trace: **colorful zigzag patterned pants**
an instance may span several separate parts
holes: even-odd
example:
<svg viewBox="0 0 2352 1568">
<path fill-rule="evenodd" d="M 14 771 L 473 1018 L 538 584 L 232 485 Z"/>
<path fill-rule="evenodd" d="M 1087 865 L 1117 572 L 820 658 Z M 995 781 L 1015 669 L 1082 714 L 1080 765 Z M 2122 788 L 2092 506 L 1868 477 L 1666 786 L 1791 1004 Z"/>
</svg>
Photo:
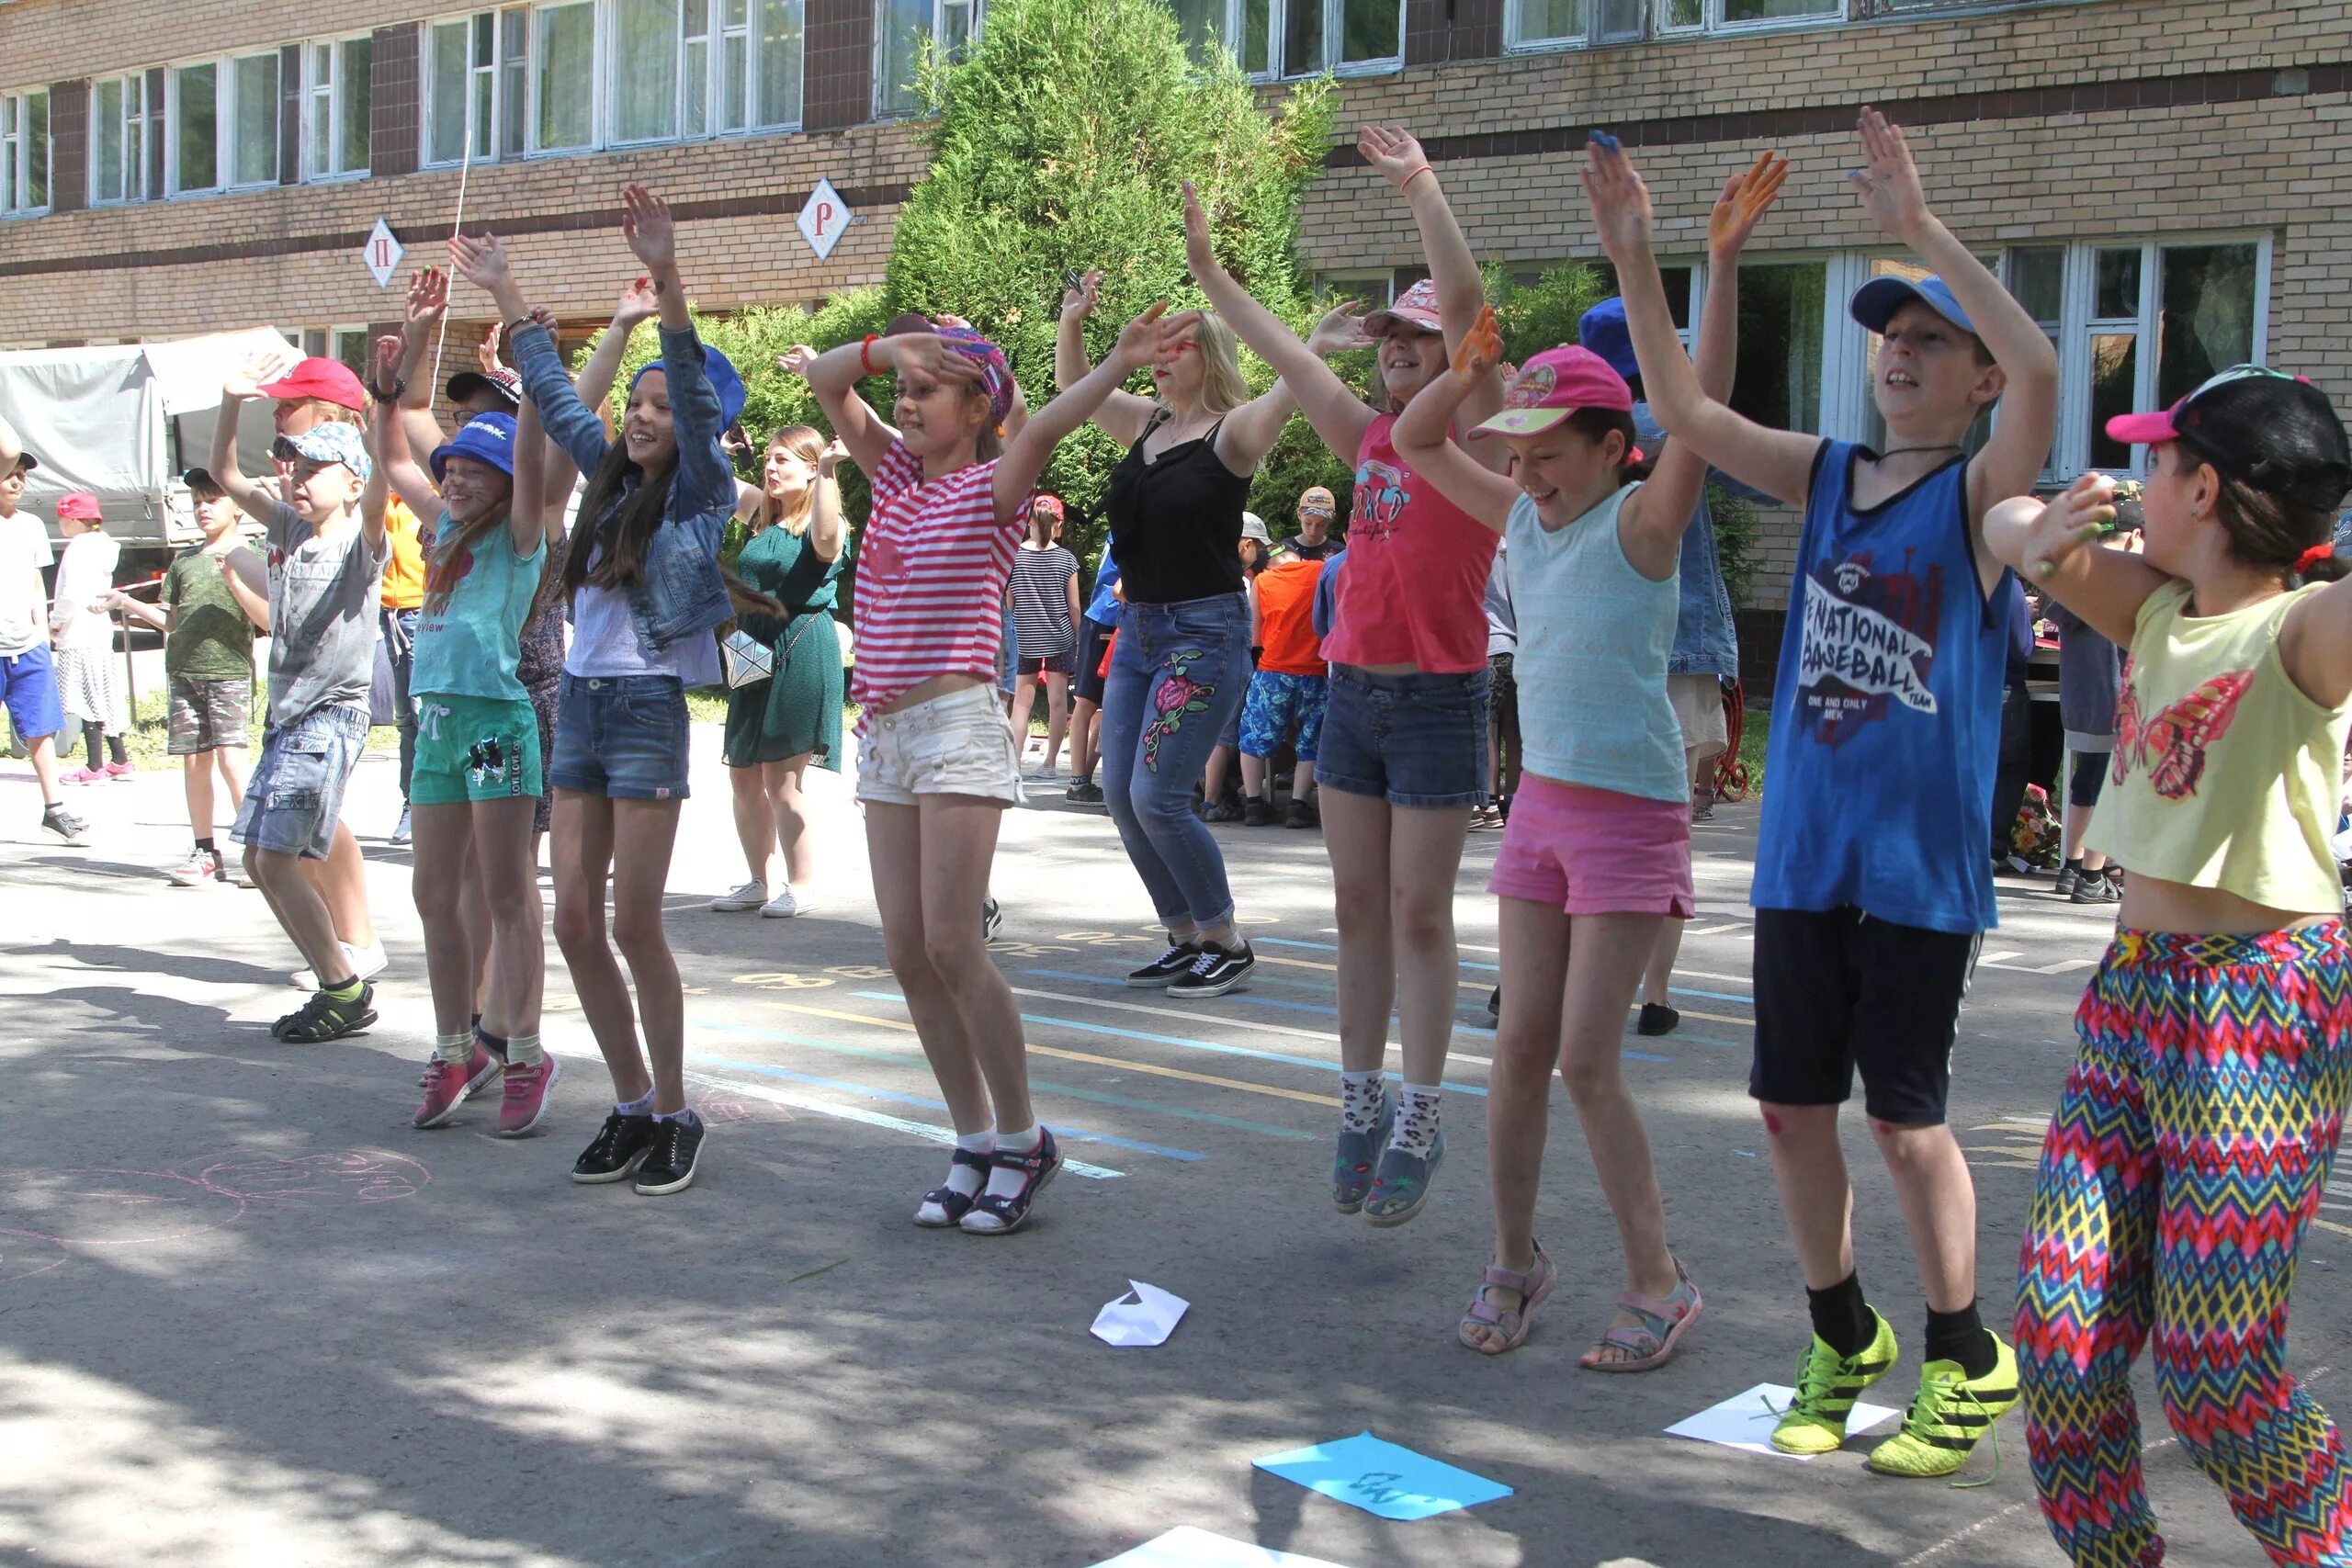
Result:
<svg viewBox="0 0 2352 1568">
<path fill-rule="evenodd" d="M 2325 1185 L 2352 1086 L 2352 950 L 2341 923 L 2243 937 L 2120 931 L 2077 1011 L 2082 1048 L 2046 1140 L 2022 1256 L 2017 1337 L 2031 1464 L 2046 1521 L 2076 1568 L 2149 1568 L 2165 1551 L 2144 1493 L 2130 1366 L 2153 1328 L 2155 1378 L 2166 1416 L 2186 1449 L 2277 1564 L 2352 1566 L 2352 1470 L 2337 1427 L 2284 1369 L 2288 1298 L 2301 1244 Z"/>
</svg>

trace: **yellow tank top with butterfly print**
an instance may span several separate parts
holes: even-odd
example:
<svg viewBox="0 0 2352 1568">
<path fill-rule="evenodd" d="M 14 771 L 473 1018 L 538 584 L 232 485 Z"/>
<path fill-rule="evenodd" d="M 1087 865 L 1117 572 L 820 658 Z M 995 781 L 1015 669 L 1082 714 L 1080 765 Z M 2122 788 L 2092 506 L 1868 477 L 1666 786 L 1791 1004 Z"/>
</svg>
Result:
<svg viewBox="0 0 2352 1568">
<path fill-rule="evenodd" d="M 2086 839 L 2086 848 L 2115 859 L 2131 873 L 2231 893 L 2261 906 L 2299 913 L 2342 914 L 2345 897 L 2330 848 L 2343 794 L 2343 770 L 2352 703 L 2329 710 L 2304 695 L 2284 670 L 2278 641 L 2288 612 L 2315 583 L 2226 615 L 2188 615 L 2189 586 L 2176 581 L 2151 593 L 2139 613 L 2121 685 L 2111 772 Z"/>
</svg>

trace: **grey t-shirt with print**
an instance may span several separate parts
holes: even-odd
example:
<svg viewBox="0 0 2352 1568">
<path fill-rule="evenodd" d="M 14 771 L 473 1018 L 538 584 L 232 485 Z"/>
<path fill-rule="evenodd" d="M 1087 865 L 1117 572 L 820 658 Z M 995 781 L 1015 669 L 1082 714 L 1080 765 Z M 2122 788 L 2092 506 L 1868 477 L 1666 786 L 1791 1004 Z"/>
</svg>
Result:
<svg viewBox="0 0 2352 1568">
<path fill-rule="evenodd" d="M 389 549 L 369 549 L 366 530 L 355 514 L 341 531 L 322 539 L 287 503 L 272 502 L 267 528 L 271 642 L 268 667 L 270 724 L 282 728 L 326 705 L 368 706 L 372 679 L 381 580 Z"/>
</svg>

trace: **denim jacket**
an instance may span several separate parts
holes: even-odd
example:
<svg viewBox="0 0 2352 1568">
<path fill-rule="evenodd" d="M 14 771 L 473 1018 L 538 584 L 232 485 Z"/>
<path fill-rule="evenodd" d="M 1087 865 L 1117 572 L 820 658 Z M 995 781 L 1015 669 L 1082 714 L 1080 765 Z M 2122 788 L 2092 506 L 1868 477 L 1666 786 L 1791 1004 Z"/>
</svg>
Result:
<svg viewBox="0 0 2352 1568">
<path fill-rule="evenodd" d="M 1670 675 L 1713 674 L 1724 679 L 1737 679 L 1740 670 L 1733 609 L 1720 568 L 1717 540 L 1710 505 L 1703 491 L 1680 542 L 1679 617 L 1668 669 Z M 1633 411 L 1638 439 L 1654 456 L 1667 437 L 1646 403 L 1637 403 Z M 1726 482 L 1724 477 L 1711 469 L 1707 477 L 1711 482 Z M 1735 492 L 1752 493 L 1733 482 Z"/>
<path fill-rule="evenodd" d="M 635 624 L 647 649 L 657 651 L 687 636 L 714 627 L 733 614 L 718 562 L 722 535 L 737 502 L 736 475 L 718 446 L 721 406 L 706 373 L 703 346 L 694 330 L 662 331 L 659 333 L 679 454 L 662 527 L 653 532 L 642 576 L 627 589 Z M 511 337 L 521 378 L 546 430 L 585 475 L 593 475 L 611 448 L 599 419 L 580 399 L 546 329 L 530 322 Z M 583 536 L 571 547 L 587 548 L 606 518 L 579 520 Z"/>
</svg>

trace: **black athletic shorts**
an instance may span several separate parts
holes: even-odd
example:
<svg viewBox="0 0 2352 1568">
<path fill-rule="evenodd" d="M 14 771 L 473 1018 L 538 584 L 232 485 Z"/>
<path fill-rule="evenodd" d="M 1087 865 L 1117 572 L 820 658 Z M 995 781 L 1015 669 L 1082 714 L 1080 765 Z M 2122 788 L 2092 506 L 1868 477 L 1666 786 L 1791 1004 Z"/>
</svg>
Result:
<svg viewBox="0 0 2352 1568">
<path fill-rule="evenodd" d="M 1945 932 L 1883 921 L 1849 906 L 1827 911 L 1758 909 L 1752 956 L 1757 1028 L 1749 1092 L 1758 1100 L 1792 1105 L 1840 1104 L 1850 1099 L 1855 1070 L 1860 1069 L 1868 1115 L 1902 1127 L 1944 1123 L 1957 1021 L 1982 941 L 1981 934 Z"/>
<path fill-rule="evenodd" d="M 1105 680 L 1099 671 L 1104 649 L 1114 629 L 1081 615 L 1079 625 L 1076 672 L 1073 682 L 1073 697 L 1101 705 L 1104 693 Z"/>
</svg>

